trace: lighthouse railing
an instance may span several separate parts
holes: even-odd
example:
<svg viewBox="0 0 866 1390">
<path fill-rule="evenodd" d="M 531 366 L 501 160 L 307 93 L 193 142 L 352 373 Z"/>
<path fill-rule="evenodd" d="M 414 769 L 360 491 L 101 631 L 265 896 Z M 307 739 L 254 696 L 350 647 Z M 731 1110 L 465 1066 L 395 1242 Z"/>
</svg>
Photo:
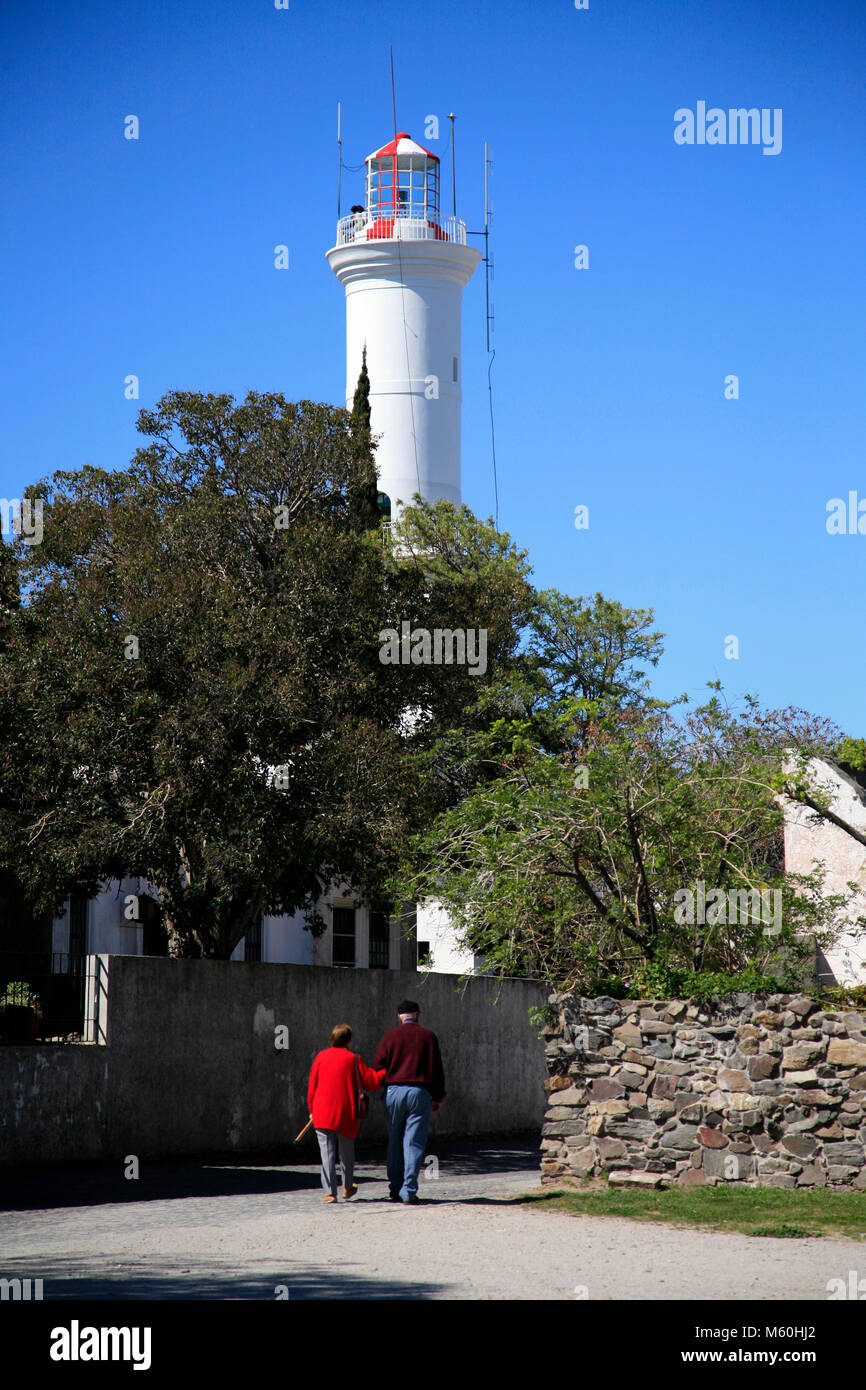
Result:
<svg viewBox="0 0 866 1390">
<path fill-rule="evenodd" d="M 399 215 L 395 218 L 382 216 L 372 217 L 365 213 L 355 213 L 341 219 L 337 225 L 337 246 L 341 246 L 384 239 L 398 239 L 402 241 L 445 241 L 466 245 L 466 223 L 462 218 L 446 217 L 438 224 L 418 218 L 409 218 Z"/>
</svg>

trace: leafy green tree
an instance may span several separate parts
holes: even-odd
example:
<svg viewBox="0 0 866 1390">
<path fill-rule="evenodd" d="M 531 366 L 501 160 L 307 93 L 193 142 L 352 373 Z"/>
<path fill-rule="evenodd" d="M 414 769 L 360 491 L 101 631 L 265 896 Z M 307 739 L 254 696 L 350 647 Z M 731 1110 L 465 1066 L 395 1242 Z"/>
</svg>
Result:
<svg viewBox="0 0 866 1390">
<path fill-rule="evenodd" d="M 422 563 L 386 554 L 369 506 L 375 480 L 362 375 L 355 412 L 253 392 L 237 407 L 230 397 L 171 392 L 138 420 L 147 441 L 125 471 L 59 472 L 40 486 L 45 511 L 43 544 L 16 553 L 27 602 L 9 620 L 15 635 L 0 661 L 0 705 L 17 710 L 20 738 L 4 747 L 0 864 L 19 873 L 45 910 L 58 908 L 71 889 L 92 893 L 108 878 L 139 874 L 159 889 L 173 952 L 228 956 L 260 913 L 308 909 L 327 884 L 341 881 L 378 896 L 408 833 L 419 828 L 442 800 L 423 753 L 441 727 L 451 725 L 516 645 L 510 623 L 527 590 L 518 557 L 463 511 L 422 507 L 406 525 L 423 531 L 432 552 Z M 405 619 L 430 628 L 474 623 L 490 630 L 489 665 L 484 675 L 464 667 L 383 665 L 380 631 Z M 420 707 L 426 718 L 406 721 L 406 711 Z"/>
<path fill-rule="evenodd" d="M 737 717 L 714 694 L 704 706 L 684 714 L 647 697 L 641 663 L 657 659 L 661 647 L 643 612 L 630 612 L 597 596 L 594 606 L 544 595 L 545 612 L 533 629 L 547 635 L 555 623 L 556 639 L 533 643 L 547 682 L 545 738 L 540 738 L 537 708 L 478 732 L 472 745 L 474 784 L 408 847 L 405 871 L 414 894 L 439 898 L 462 927 L 466 942 L 495 972 L 544 978 L 559 986 L 624 991 L 651 967 L 682 978 L 710 973 L 797 974 L 838 931 L 850 896 L 822 894 L 819 877 L 797 879 L 784 873 L 778 774 L 792 744 L 812 753 L 833 746 L 833 730 L 798 711 L 761 712 L 754 701 Z M 696 900 L 699 892 L 714 894 L 704 922 Z M 686 919 L 688 893 L 698 909 Z"/>
</svg>

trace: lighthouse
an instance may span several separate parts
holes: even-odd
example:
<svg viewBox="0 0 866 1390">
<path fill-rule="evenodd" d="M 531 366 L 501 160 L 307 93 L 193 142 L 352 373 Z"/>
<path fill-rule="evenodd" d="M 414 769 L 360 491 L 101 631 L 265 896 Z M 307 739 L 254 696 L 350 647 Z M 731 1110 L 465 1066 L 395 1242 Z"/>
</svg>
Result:
<svg viewBox="0 0 866 1390">
<path fill-rule="evenodd" d="M 346 406 L 351 406 L 365 351 L 370 384 L 371 429 L 379 439 L 376 455 L 382 518 L 395 519 L 416 493 L 429 502 L 439 499 L 461 503 L 461 315 L 463 290 L 481 259 L 480 252 L 466 244 L 466 223 L 456 217 L 440 217 L 440 160 L 402 131 L 366 159 L 365 202 L 337 223 L 337 243 L 326 256 L 346 295 Z"/>
</svg>

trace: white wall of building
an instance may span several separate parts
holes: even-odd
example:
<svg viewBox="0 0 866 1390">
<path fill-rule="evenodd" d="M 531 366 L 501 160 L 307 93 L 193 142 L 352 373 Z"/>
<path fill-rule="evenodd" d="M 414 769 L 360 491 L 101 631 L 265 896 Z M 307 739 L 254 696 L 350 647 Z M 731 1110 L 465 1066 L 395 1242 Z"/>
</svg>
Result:
<svg viewBox="0 0 866 1390">
<path fill-rule="evenodd" d="M 262 961 L 302 965 L 333 965 L 333 907 L 340 906 L 355 909 L 355 968 L 370 968 L 370 906 L 365 902 L 359 902 L 343 886 L 318 902 L 317 909 L 326 925 L 325 933 L 316 939 L 306 927 L 305 913 L 265 915 L 262 922 Z M 158 899 L 158 892 L 143 879 L 133 877 L 108 882 L 86 905 L 86 931 L 85 954 L 142 955 L 144 945 L 144 929 L 141 923 L 127 919 L 128 897 L 149 893 Z M 68 902 L 65 911 L 53 922 L 52 947 L 53 952 L 69 953 L 70 948 L 70 914 Z M 394 915 L 389 922 L 388 969 L 400 969 L 400 922 Z M 245 960 L 245 942 L 242 938 L 232 953 L 231 960 Z"/>
<path fill-rule="evenodd" d="M 785 798 L 785 863 L 787 872 L 807 874 L 813 872 L 815 860 L 826 865 L 825 891 L 829 893 L 846 893 L 848 881 L 856 882 L 859 890 L 847 913 L 852 923 L 860 913 L 866 915 L 866 848 L 828 820 L 821 821 L 809 808 Z M 828 794 L 830 810 L 866 835 L 866 791 L 838 767 L 821 759 L 813 759 L 808 767 L 817 784 Z M 826 965 L 838 984 L 866 983 L 866 939 L 845 933 L 834 948 L 826 952 Z"/>
<path fill-rule="evenodd" d="M 86 908 L 86 952 L 92 954 L 139 955 L 143 953 L 143 925 L 126 915 L 129 909 L 128 899 L 149 893 L 156 896 L 145 880 L 137 877 L 128 877 L 121 880 L 113 879 L 107 882 L 100 893 L 88 901 Z M 68 902 L 65 912 L 54 919 L 52 947 L 53 952 L 69 953 L 70 948 L 70 916 Z"/>
<path fill-rule="evenodd" d="M 417 906 L 417 938 L 419 943 L 429 943 L 430 957 L 426 968 L 436 973 L 465 974 L 475 974 L 475 961 L 473 952 L 462 942 L 462 934 L 452 921 L 443 905 L 435 900 L 429 900 Z"/>
</svg>

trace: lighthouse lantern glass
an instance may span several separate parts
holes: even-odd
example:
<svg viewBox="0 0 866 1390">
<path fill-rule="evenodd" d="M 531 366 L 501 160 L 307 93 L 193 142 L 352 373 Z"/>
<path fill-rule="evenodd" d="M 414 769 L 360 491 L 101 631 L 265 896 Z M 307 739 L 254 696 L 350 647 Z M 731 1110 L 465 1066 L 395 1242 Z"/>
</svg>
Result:
<svg viewBox="0 0 866 1390">
<path fill-rule="evenodd" d="M 372 219 L 402 217 L 419 219 L 438 224 L 439 218 L 439 160 L 420 153 L 403 154 L 372 157 L 368 162 L 367 210 Z"/>
</svg>

